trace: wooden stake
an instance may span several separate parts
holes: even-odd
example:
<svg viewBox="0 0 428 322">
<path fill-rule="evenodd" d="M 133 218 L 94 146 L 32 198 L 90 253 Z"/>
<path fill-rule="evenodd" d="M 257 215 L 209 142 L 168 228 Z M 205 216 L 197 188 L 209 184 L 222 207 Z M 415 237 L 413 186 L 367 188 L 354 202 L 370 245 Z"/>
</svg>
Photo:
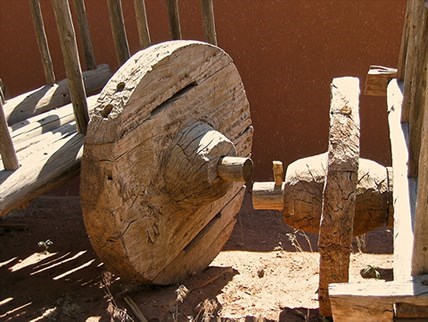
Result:
<svg viewBox="0 0 428 322">
<path fill-rule="evenodd" d="M 122 65 L 129 59 L 130 55 L 129 47 L 125 27 L 122 7 L 121 0 L 108 0 L 108 6 L 111 26 L 112 32 L 117 58 L 119 65 Z"/>
<path fill-rule="evenodd" d="M 330 111 L 330 126 L 328 156 L 328 168 L 323 193 L 323 207 L 320 225 L 319 240 L 320 265 L 319 296 L 320 312 L 323 317 L 332 317 L 328 289 L 330 283 L 348 282 L 350 250 L 352 239 L 358 174 L 359 158 L 359 78 L 345 77 L 333 79 L 331 87 L 332 95 Z"/>
<path fill-rule="evenodd" d="M 3 108 L 3 104 L 0 98 L 0 154 L 1 154 L 4 167 L 7 170 L 15 170 L 19 168 L 19 164 L 8 127 L 7 124 Z M 2 92 L 1 87 L 0 92 Z"/>
<path fill-rule="evenodd" d="M 146 11 L 145 2 L 144 0 L 134 0 L 134 5 L 136 17 L 137 26 L 139 38 L 140 47 L 142 48 L 146 48 L 150 46 L 151 44 L 151 39 L 148 24 Z"/>
<path fill-rule="evenodd" d="M 74 0 L 75 11 L 77 16 L 77 20 L 81 36 L 84 53 L 85 60 L 87 69 L 91 70 L 97 68 L 90 34 L 88 22 L 84 0 Z"/>
<path fill-rule="evenodd" d="M 283 182 L 284 175 L 283 164 L 281 161 L 273 161 L 273 174 L 274 178 L 275 186 L 281 186 Z"/>
<path fill-rule="evenodd" d="M 226 181 L 246 182 L 250 182 L 252 177 L 253 163 L 250 158 L 239 157 L 235 157 L 225 156 L 227 157 L 222 157 L 219 161 L 217 168 L 217 172 L 219 177 Z"/>
<path fill-rule="evenodd" d="M 87 124 L 89 120 L 88 109 L 85 90 L 83 81 L 81 68 L 79 59 L 76 38 L 71 16 L 69 4 L 68 0 L 52 0 L 51 2 L 54 10 L 55 18 L 58 30 L 59 38 L 66 72 L 69 83 L 70 94 L 76 120 L 76 125 L 78 133 L 86 134 Z"/>
<path fill-rule="evenodd" d="M 168 14 L 169 18 L 170 30 L 171 35 L 173 40 L 178 40 L 182 39 L 181 29 L 180 24 L 179 10 L 178 5 L 178 0 L 166 0 L 167 2 Z"/>
<path fill-rule="evenodd" d="M 36 37 L 37 42 L 42 61 L 45 77 L 47 84 L 51 84 L 55 83 L 55 76 L 54 72 L 53 65 L 50 53 L 46 34 L 42 14 L 40 4 L 40 0 L 29 0 L 30 8 L 34 25 Z"/>
<path fill-rule="evenodd" d="M 203 25 L 207 41 L 213 45 L 217 45 L 217 39 L 215 26 L 214 11 L 213 4 L 213 0 L 201 0 L 202 12 L 202 17 Z"/>
</svg>

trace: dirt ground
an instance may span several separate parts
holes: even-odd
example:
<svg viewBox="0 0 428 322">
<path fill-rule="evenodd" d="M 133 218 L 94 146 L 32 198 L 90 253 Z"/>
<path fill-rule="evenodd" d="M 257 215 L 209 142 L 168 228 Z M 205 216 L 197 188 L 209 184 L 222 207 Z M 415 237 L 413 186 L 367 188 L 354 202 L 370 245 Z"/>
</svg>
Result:
<svg viewBox="0 0 428 322">
<path fill-rule="evenodd" d="M 44 196 L 33 202 L 27 209 L 17 211 L 0 221 L 0 321 L 109 321 L 114 314 L 114 321 L 139 321 L 125 301 L 131 299 L 149 321 L 208 321 L 212 320 L 233 321 L 318 321 L 317 289 L 318 285 L 318 258 L 316 236 L 305 236 L 283 223 L 278 213 L 253 211 L 247 195 L 231 238 L 224 249 L 206 271 L 179 284 L 166 287 L 124 285 L 120 280 L 105 273 L 106 269 L 94 254 L 84 229 L 78 197 L 64 197 Z M 386 227 L 365 235 L 365 245 L 354 243 L 354 253 L 351 258 L 351 281 L 365 281 L 360 275 L 360 271 L 369 265 L 378 268 L 379 278 L 378 283 L 392 279 L 392 234 Z M 128 319 L 123 309 L 127 310 Z"/>
</svg>

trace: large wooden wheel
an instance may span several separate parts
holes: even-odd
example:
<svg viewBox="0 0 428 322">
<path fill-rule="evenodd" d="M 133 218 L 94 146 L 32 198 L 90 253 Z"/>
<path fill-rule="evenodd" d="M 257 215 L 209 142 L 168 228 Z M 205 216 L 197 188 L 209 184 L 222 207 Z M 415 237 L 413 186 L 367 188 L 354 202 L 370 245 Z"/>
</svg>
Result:
<svg viewBox="0 0 428 322">
<path fill-rule="evenodd" d="M 231 234 L 244 194 L 243 181 L 248 179 L 252 161 L 243 157 L 251 155 L 252 131 L 249 106 L 241 79 L 234 64 L 227 54 L 215 46 L 193 41 L 174 41 L 153 46 L 134 55 L 115 74 L 104 89 L 89 123 L 82 162 L 81 183 L 81 197 L 84 220 L 93 248 L 109 269 L 124 279 L 141 283 L 170 284 L 203 270 L 220 251 Z"/>
</svg>

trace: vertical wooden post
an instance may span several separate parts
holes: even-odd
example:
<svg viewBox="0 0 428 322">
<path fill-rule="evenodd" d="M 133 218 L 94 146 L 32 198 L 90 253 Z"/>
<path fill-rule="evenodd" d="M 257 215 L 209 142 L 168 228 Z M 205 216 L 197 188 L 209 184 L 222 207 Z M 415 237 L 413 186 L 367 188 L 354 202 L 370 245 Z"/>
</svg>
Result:
<svg viewBox="0 0 428 322">
<path fill-rule="evenodd" d="M 125 27 L 122 7 L 121 0 L 108 0 L 108 6 L 111 26 L 114 43 L 117 57 L 119 65 L 122 65 L 129 59 L 130 55 L 129 47 Z"/>
<path fill-rule="evenodd" d="M 403 27 L 402 37 L 400 47 L 399 57 L 397 67 L 397 78 L 399 81 L 403 81 L 404 79 L 406 61 L 406 57 L 408 48 L 410 20 L 411 2 L 407 0 L 406 5 L 406 9 L 404 22 Z"/>
<path fill-rule="evenodd" d="M 215 26 L 214 11 L 213 4 L 213 0 L 201 0 L 202 12 L 202 17 L 203 25 L 207 41 L 213 45 L 217 45 L 217 39 Z"/>
<path fill-rule="evenodd" d="M 77 20 L 80 32 L 84 53 L 85 60 L 87 69 L 91 70 L 92 69 L 96 69 L 96 63 L 90 34 L 88 22 L 84 0 L 74 0 L 74 6 L 77 17 Z"/>
<path fill-rule="evenodd" d="M 6 120 L 5 114 L 3 108 L 2 90 L 0 87 L 0 154 L 2 157 L 3 165 L 6 170 L 15 170 L 19 168 L 19 164 L 8 127 Z"/>
<path fill-rule="evenodd" d="M 284 180 L 284 176 L 283 163 L 280 161 L 273 161 L 273 171 L 275 186 L 282 186 L 283 180 Z"/>
<path fill-rule="evenodd" d="M 76 120 L 77 131 L 82 134 L 86 134 L 87 126 L 89 119 L 86 97 L 81 68 L 79 58 L 75 32 L 72 21 L 69 4 L 68 0 L 51 0 L 54 11 L 64 63 L 67 77 L 69 85 L 70 95 L 72 101 L 73 109 Z"/>
<path fill-rule="evenodd" d="M 319 234 L 320 272 L 319 281 L 319 297 L 320 313 L 325 317 L 332 317 L 328 289 L 329 283 L 335 283 L 348 282 L 349 276 L 349 269 L 350 249 L 352 240 L 359 161 L 359 78 L 344 77 L 333 79 L 331 87 L 332 95 L 330 111 L 330 125 L 327 173 L 323 192 L 322 211 Z"/>
<path fill-rule="evenodd" d="M 40 4 L 40 0 L 29 0 L 30 8 L 31 13 L 35 30 L 36 38 L 38 46 L 42 61 L 45 77 L 47 84 L 51 84 L 55 83 L 55 76 L 51 57 L 48 45 L 42 14 Z"/>
<path fill-rule="evenodd" d="M 167 2 L 168 14 L 169 18 L 170 32 L 173 40 L 178 40 L 182 39 L 181 29 L 180 24 L 179 10 L 178 5 L 178 0 L 166 0 Z"/>
<path fill-rule="evenodd" d="M 151 41 L 150 34 L 148 26 L 145 2 L 144 0 L 134 0 L 134 5 L 136 17 L 137 26 L 139 38 L 140 47 L 142 48 L 146 48 L 150 46 L 151 45 Z"/>
</svg>

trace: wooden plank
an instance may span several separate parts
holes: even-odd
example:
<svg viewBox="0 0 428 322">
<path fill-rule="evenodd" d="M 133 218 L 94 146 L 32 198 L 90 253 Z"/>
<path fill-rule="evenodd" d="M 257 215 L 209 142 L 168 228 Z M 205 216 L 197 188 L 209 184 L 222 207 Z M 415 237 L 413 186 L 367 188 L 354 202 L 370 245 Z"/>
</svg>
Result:
<svg viewBox="0 0 428 322">
<path fill-rule="evenodd" d="M 26 138 L 26 147 L 16 153 L 21 165 L 15 172 L 6 171 L 0 167 L 0 218 L 12 210 L 24 205 L 34 198 L 53 188 L 79 172 L 84 136 L 76 133 L 74 120 L 66 122 L 50 124 L 49 119 L 61 119 L 61 115 L 65 115 L 73 110 L 71 104 L 54 111 L 50 111 L 35 117 L 24 127 L 19 129 L 17 135 L 12 140 Z M 95 108 L 97 96 L 88 99 L 90 111 Z M 58 117 L 52 117 L 56 112 Z M 35 125 L 40 122 L 39 127 Z"/>
<path fill-rule="evenodd" d="M 182 39 L 181 29 L 180 22 L 179 11 L 178 0 L 166 0 L 168 12 L 169 22 L 170 32 L 173 40 L 178 40 Z"/>
<path fill-rule="evenodd" d="M 0 99 L 0 155 L 1 155 L 4 167 L 7 170 L 15 170 L 19 168 L 19 165 L 14 146 L 11 137 L 7 124 L 5 114 L 4 112 L 2 99 Z M 0 93 L 2 90 L 0 87 Z"/>
<path fill-rule="evenodd" d="M 202 18 L 205 35 L 208 42 L 212 44 L 217 46 L 217 39 L 214 14 L 213 0 L 201 0 L 202 14 Z"/>
<path fill-rule="evenodd" d="M 423 118 L 421 122 L 421 146 L 419 158 L 419 167 L 418 184 L 414 230 L 415 241 L 414 248 L 414 254 L 412 264 L 412 271 L 413 275 L 423 274 L 428 272 L 428 102 L 426 94 L 428 90 L 428 85 L 426 81 L 428 78 L 428 59 L 426 56 L 423 68 L 425 74 L 424 87 L 419 89 L 424 93 L 421 93 L 421 109 L 423 109 Z"/>
<path fill-rule="evenodd" d="M 413 68 L 410 72 L 411 79 L 409 84 L 405 80 L 404 87 L 405 91 L 404 98 L 405 102 L 407 94 L 407 102 L 409 110 L 409 175 L 415 178 L 418 174 L 419 157 L 421 144 L 422 121 L 424 116 L 425 106 L 425 88 L 427 79 L 426 77 L 428 42 L 428 6 L 424 6 L 424 1 L 416 1 L 412 13 L 412 20 L 414 32 L 413 52 L 411 64 Z M 410 92 L 405 89 L 410 88 Z"/>
<path fill-rule="evenodd" d="M 83 81 L 82 72 L 79 59 L 76 37 L 72 21 L 69 4 L 68 0 L 53 0 L 51 1 L 54 11 L 59 37 L 67 78 L 69 82 L 69 87 L 71 99 L 73 106 L 77 129 L 79 133 L 85 134 L 87 129 L 87 124 L 89 120 L 88 109 L 86 98 L 86 94 Z"/>
<path fill-rule="evenodd" d="M 323 203 L 319 235 L 320 270 L 318 295 L 321 315 L 325 317 L 332 317 L 328 289 L 329 283 L 347 282 L 349 278 L 349 263 L 353 230 L 359 161 L 359 82 L 358 78 L 348 77 L 334 78 L 331 86 L 332 96 L 330 110 L 330 125 L 327 172 L 323 193 Z"/>
<path fill-rule="evenodd" d="M 364 91 L 364 95 L 375 96 L 387 96 L 387 87 L 388 83 L 391 79 L 396 78 L 397 73 L 397 69 L 388 67 L 371 65 L 367 74 Z"/>
<path fill-rule="evenodd" d="M 107 0 L 108 5 L 110 21 L 113 38 L 116 54 L 119 65 L 122 65 L 129 59 L 130 55 L 129 47 L 126 32 L 121 1 L 122 0 Z"/>
<path fill-rule="evenodd" d="M 355 321 L 376 322 L 393 321 L 394 317 L 394 304 L 407 304 L 428 307 L 428 275 L 423 275 L 408 281 L 376 282 L 369 283 L 335 284 L 331 284 L 329 288 L 333 314 L 333 318 L 335 322 L 351 322 Z"/>
<path fill-rule="evenodd" d="M 415 178 L 409 178 L 407 165 L 408 159 L 408 123 L 401 123 L 403 92 L 403 83 L 393 79 L 389 84 L 387 91 L 388 119 L 390 135 L 393 175 L 393 194 L 394 216 L 394 280 L 407 280 L 411 278 L 412 274 L 411 266 L 413 254 L 414 233 L 413 230 L 417 183 Z"/>
<path fill-rule="evenodd" d="M 40 5 L 40 0 L 29 0 L 30 8 L 31 13 L 35 30 L 36 38 L 38 46 L 42 61 L 45 77 L 47 84 L 55 84 L 55 76 L 53 66 L 44 25 L 43 18 Z"/>
<path fill-rule="evenodd" d="M 396 318 L 411 318 L 415 319 L 420 318 L 424 318 L 426 322 L 428 318 L 428 306 L 422 306 L 405 303 L 396 303 L 394 309 Z"/>
<path fill-rule="evenodd" d="M 32 91 L 20 95 L 10 99 L 4 105 L 5 114 L 7 121 L 10 126 L 23 122 L 25 123 L 27 119 L 53 109 L 69 104 L 71 100 L 68 83 L 68 80 L 64 79 L 53 85 L 46 85 Z M 83 77 L 85 89 L 87 95 L 93 95 L 100 92 L 112 75 L 112 73 L 108 65 L 104 64 L 97 66 L 97 69 L 83 72 Z"/>
<path fill-rule="evenodd" d="M 142 48 L 146 48 L 150 46 L 151 44 L 151 39 L 149 30 L 148 25 L 146 10 L 145 1 L 143 0 L 134 0 L 134 5 L 136 17 L 137 27 L 139 39 L 140 47 Z"/>
<path fill-rule="evenodd" d="M 91 70 L 92 69 L 96 69 L 97 67 L 91 39 L 86 11 L 85 4 L 84 0 L 74 0 L 74 6 L 77 18 L 77 20 L 83 47 L 85 60 L 87 69 Z"/>
</svg>

